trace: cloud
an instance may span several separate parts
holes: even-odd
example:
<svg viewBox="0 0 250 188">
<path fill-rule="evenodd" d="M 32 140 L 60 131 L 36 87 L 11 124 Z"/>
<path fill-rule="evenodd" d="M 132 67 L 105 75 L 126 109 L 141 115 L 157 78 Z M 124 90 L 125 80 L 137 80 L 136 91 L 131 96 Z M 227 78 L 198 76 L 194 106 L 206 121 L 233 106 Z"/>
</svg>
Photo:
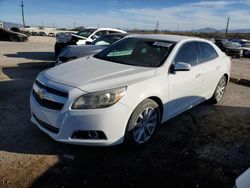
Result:
<svg viewBox="0 0 250 188">
<path fill-rule="evenodd" d="M 250 18 L 250 0 L 229 0 L 227 1 L 203 1 L 192 3 L 188 3 L 169 7 L 155 8 L 142 8 L 116 9 L 108 10 L 103 13 L 97 13 L 87 14 L 83 13 L 61 14 L 35 14 L 26 16 L 26 22 L 29 24 L 36 24 L 40 25 L 43 23 L 50 26 L 54 23 L 58 27 L 73 27 L 74 23 L 78 26 L 80 25 L 87 26 L 113 27 L 119 28 L 130 29 L 136 28 L 141 29 L 155 29 L 157 20 L 160 25 L 160 29 L 176 30 L 178 28 L 182 30 L 188 30 L 206 27 L 212 27 L 218 29 L 225 29 L 227 17 L 230 17 L 230 29 L 243 28 L 249 28 Z M 115 0 L 111 3 L 118 3 Z"/>
<path fill-rule="evenodd" d="M 191 6 L 200 7 L 209 8 L 207 7 L 212 8 L 224 7 L 226 6 L 240 3 L 244 3 L 244 1 L 239 0 L 237 1 L 202 1 L 190 4 L 192 5 Z"/>
</svg>

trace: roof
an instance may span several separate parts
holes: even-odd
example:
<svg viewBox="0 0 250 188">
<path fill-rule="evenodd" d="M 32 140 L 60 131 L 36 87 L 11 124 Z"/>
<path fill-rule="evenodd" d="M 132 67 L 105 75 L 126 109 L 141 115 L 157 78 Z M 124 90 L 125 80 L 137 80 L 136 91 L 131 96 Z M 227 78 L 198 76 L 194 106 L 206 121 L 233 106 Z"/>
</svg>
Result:
<svg viewBox="0 0 250 188">
<path fill-rule="evenodd" d="M 162 34 L 140 34 L 136 35 L 132 35 L 128 37 L 144 38 L 149 39 L 163 40 L 175 42 L 178 42 L 182 40 L 189 39 L 197 39 L 197 37 L 193 37 L 185 36 L 178 35 Z"/>
<path fill-rule="evenodd" d="M 112 33 L 108 34 L 103 36 L 127 36 L 132 34 L 129 33 Z"/>
</svg>

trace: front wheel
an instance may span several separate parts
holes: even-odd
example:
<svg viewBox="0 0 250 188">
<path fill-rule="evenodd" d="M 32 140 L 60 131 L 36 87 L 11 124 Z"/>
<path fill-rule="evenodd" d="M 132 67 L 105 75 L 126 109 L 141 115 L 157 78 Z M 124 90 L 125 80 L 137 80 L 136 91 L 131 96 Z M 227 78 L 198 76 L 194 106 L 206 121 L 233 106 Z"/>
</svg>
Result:
<svg viewBox="0 0 250 188">
<path fill-rule="evenodd" d="M 149 142 L 154 134 L 157 127 L 160 122 L 160 112 L 158 104 L 154 101 L 150 99 L 146 99 L 138 105 L 132 114 L 128 123 L 125 135 L 125 141 L 123 142 L 136 146 L 143 145 Z"/>
<path fill-rule="evenodd" d="M 211 99 L 210 100 L 211 102 L 215 104 L 219 102 L 223 98 L 225 91 L 227 83 L 227 80 L 225 76 L 223 76 L 220 80 Z"/>
</svg>

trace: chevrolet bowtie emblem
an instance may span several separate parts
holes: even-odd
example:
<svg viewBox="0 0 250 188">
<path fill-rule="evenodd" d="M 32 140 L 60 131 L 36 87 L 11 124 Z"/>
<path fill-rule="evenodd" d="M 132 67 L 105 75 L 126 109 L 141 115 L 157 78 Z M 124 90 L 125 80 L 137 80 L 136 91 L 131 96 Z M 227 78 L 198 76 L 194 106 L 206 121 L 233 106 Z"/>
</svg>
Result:
<svg viewBox="0 0 250 188">
<path fill-rule="evenodd" d="M 37 93 L 40 99 L 44 99 L 46 97 L 46 93 L 47 91 L 46 90 L 41 88 L 41 89 L 38 90 Z"/>
</svg>

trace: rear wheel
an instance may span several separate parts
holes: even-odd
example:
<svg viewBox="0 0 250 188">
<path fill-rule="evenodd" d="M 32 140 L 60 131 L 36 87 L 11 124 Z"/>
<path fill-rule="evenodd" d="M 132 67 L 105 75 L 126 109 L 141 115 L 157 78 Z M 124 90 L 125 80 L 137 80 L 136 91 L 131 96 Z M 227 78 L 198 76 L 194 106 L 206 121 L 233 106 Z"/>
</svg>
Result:
<svg viewBox="0 0 250 188">
<path fill-rule="evenodd" d="M 127 129 L 125 135 L 125 143 L 136 146 L 143 145 L 149 142 L 153 136 L 159 123 L 160 123 L 160 112 L 158 104 L 154 101 L 150 99 L 146 99 L 138 105 L 132 114 L 127 126 Z"/>
<path fill-rule="evenodd" d="M 227 80 L 225 76 L 223 76 L 220 80 L 211 99 L 210 100 L 211 102 L 215 104 L 219 102 L 223 98 L 225 91 L 227 83 Z"/>
</svg>

